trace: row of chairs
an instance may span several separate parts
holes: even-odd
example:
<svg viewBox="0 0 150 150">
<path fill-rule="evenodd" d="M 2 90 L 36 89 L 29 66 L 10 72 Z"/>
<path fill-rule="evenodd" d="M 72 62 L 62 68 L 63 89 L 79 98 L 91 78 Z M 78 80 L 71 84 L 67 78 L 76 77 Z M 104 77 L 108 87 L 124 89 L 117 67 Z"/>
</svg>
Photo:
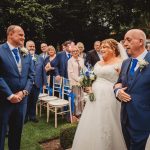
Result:
<svg viewBox="0 0 150 150">
<path fill-rule="evenodd" d="M 70 121 L 72 124 L 72 119 L 71 102 L 71 98 L 69 96 L 70 92 L 71 94 L 71 90 L 70 81 L 69 80 L 65 78 L 61 78 L 58 82 L 55 77 L 53 77 L 53 81 L 52 96 L 49 96 L 49 91 L 50 91 L 49 86 L 48 84 L 47 93 L 44 93 L 44 92 L 39 95 L 39 97 L 37 105 L 36 113 L 38 113 L 38 104 L 40 108 L 40 117 L 41 115 L 42 108 L 46 108 L 47 110 L 47 122 L 49 122 L 50 112 L 54 112 L 55 116 L 55 128 L 57 128 L 57 117 L 58 115 L 62 115 L 62 117 L 65 113 L 69 113 L 70 117 Z M 59 95 L 60 96 L 55 96 L 56 91 Z M 68 99 L 65 98 L 68 97 Z"/>
</svg>

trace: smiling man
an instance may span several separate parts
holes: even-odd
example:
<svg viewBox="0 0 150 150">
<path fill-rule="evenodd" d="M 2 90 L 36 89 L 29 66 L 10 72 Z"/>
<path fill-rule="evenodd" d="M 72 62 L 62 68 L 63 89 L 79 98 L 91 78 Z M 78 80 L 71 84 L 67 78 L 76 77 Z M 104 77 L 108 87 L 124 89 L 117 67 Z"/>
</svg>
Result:
<svg viewBox="0 0 150 150">
<path fill-rule="evenodd" d="M 19 47 L 23 45 L 25 37 L 24 36 L 24 32 L 22 28 L 20 26 L 16 25 L 12 25 L 8 27 L 7 32 L 7 42 L 1 45 L 0 46 L 0 100 L 0 150 L 4 150 L 5 137 L 7 129 L 7 126 L 9 126 L 8 141 L 8 146 L 10 150 L 19 150 L 20 148 L 21 135 L 23 127 L 24 120 L 26 112 L 27 102 L 27 97 L 32 87 L 32 86 L 34 75 L 33 65 L 32 60 L 30 55 L 28 54 L 25 55 L 21 54 L 20 49 Z"/>
</svg>

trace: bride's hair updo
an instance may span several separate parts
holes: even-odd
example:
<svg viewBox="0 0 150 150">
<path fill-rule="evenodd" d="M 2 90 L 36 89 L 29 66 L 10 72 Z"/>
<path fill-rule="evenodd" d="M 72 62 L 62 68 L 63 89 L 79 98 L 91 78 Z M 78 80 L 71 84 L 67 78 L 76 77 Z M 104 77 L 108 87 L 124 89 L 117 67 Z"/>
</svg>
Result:
<svg viewBox="0 0 150 150">
<path fill-rule="evenodd" d="M 114 50 L 115 55 L 118 56 L 120 55 L 118 48 L 118 42 L 116 40 L 112 39 L 106 39 L 102 41 L 101 44 L 101 45 L 103 44 L 107 44 L 112 48 L 110 49 Z"/>
</svg>

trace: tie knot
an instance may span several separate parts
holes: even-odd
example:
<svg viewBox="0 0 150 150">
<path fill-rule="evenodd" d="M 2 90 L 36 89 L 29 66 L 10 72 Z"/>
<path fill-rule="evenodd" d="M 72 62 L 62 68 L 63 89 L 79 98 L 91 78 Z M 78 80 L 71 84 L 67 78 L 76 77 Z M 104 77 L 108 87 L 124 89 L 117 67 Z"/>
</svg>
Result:
<svg viewBox="0 0 150 150">
<path fill-rule="evenodd" d="M 138 60 L 136 59 L 132 59 L 132 65 L 135 66 L 137 65 Z"/>
<path fill-rule="evenodd" d="M 14 54 L 18 54 L 18 50 L 19 49 L 15 48 L 12 50 Z"/>
<path fill-rule="evenodd" d="M 71 58 L 71 54 L 69 52 L 68 54 L 68 58 Z"/>
<path fill-rule="evenodd" d="M 135 69 L 135 68 L 137 64 L 138 60 L 136 59 L 132 59 L 132 62 L 130 70 L 130 73 L 133 77 Z"/>
</svg>

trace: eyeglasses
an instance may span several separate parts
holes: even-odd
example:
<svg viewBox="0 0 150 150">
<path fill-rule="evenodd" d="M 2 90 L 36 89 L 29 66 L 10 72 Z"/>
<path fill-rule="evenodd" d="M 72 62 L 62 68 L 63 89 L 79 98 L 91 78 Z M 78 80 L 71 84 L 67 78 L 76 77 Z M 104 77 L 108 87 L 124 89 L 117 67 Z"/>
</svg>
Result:
<svg viewBox="0 0 150 150">
<path fill-rule="evenodd" d="M 72 53 L 77 53 L 78 51 L 79 50 L 76 50 L 72 51 Z"/>
</svg>

